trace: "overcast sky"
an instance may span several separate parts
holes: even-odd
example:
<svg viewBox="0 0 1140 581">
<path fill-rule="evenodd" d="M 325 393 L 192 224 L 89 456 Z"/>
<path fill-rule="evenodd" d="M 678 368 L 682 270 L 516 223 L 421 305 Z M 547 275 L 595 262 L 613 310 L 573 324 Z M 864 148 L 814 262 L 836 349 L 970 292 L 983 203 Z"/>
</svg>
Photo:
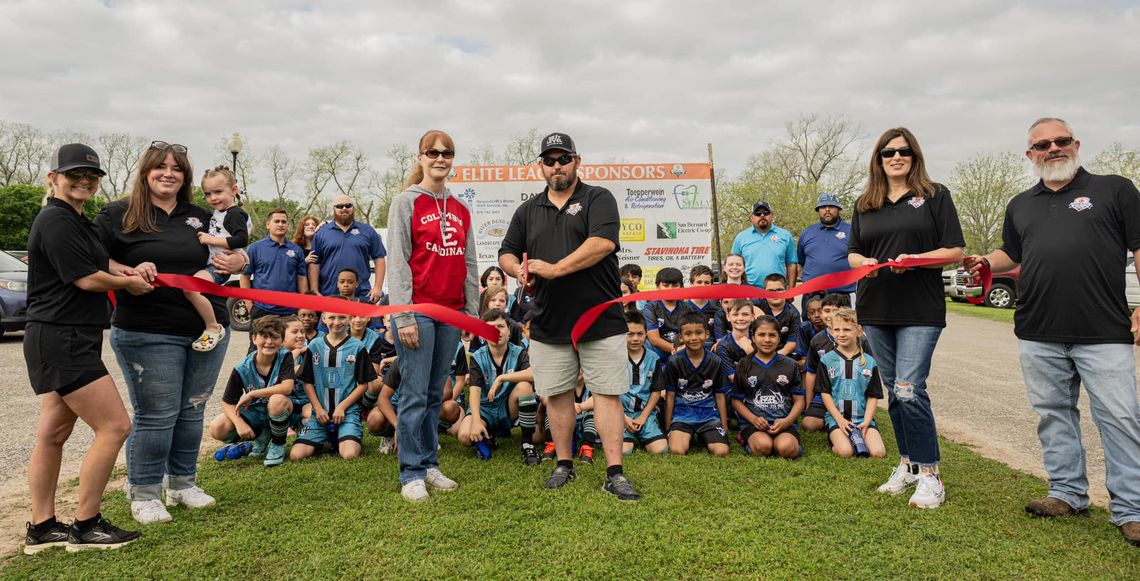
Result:
<svg viewBox="0 0 1140 581">
<path fill-rule="evenodd" d="M 310 147 L 347 139 L 363 148 L 378 167 L 392 143 L 413 144 L 427 128 L 441 128 L 455 136 L 461 162 L 480 143 L 501 149 L 511 135 L 535 128 L 572 134 L 585 161 L 688 162 L 705 160 L 707 142 L 714 144 L 718 166 L 735 176 L 749 155 L 760 151 L 801 113 L 840 114 L 859 124 L 870 141 L 889 126 L 907 125 L 922 142 L 934 180 L 945 180 L 954 163 L 982 151 L 1024 151 L 1027 124 L 1041 115 L 1064 116 L 1075 126 L 1086 160 L 1112 140 L 1140 148 L 1140 12 L 1135 1 L 1063 2 L 650 2 L 629 0 L 538 2 L 446 1 L 419 2 L 248 0 L 236 1 L 0 0 L 0 119 L 30 123 L 48 132 L 69 129 L 93 134 L 120 131 L 186 144 L 199 167 L 214 160 L 218 141 L 239 130 L 254 149 L 277 143 L 300 159 Z"/>
</svg>

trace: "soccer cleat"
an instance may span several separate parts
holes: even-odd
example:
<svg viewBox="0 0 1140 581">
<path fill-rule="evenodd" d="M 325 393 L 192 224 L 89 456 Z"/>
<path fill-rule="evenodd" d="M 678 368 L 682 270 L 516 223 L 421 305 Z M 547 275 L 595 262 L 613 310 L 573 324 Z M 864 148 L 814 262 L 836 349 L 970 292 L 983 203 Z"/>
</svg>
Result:
<svg viewBox="0 0 1140 581">
<path fill-rule="evenodd" d="M 633 487 L 629 480 L 622 474 L 618 474 L 613 476 L 607 476 L 602 488 L 604 491 L 613 495 L 622 501 L 637 501 L 642 497 Z"/>
<path fill-rule="evenodd" d="M 265 457 L 270 438 L 270 434 L 268 429 L 266 429 L 253 440 L 249 456 L 256 458 Z"/>
<path fill-rule="evenodd" d="M 412 480 L 404 484 L 401 489 L 401 495 L 410 502 L 417 503 L 428 501 L 429 497 L 423 478 L 416 480 Z"/>
<path fill-rule="evenodd" d="M 545 443 L 544 451 L 542 455 L 542 460 L 552 460 L 556 458 L 556 449 L 555 445 L 553 441 L 549 441 Z"/>
<path fill-rule="evenodd" d="M 115 549 L 132 542 L 141 537 L 141 533 L 136 531 L 126 531 L 115 526 L 105 519 L 100 517 L 94 526 L 90 527 L 86 532 L 80 533 L 76 527 L 72 526 L 66 549 L 70 552 L 75 552 L 87 549 Z"/>
<path fill-rule="evenodd" d="M 541 459 L 537 452 L 535 447 L 532 443 L 524 442 L 521 446 L 522 456 L 524 463 L 528 466 L 536 466 L 541 463 Z"/>
<path fill-rule="evenodd" d="M 161 500 L 153 499 L 155 500 L 137 501 L 131 501 L 131 510 L 132 516 L 139 524 L 151 524 L 161 522 L 168 522 L 172 520 L 172 517 L 163 505 Z"/>
<path fill-rule="evenodd" d="M 937 475 L 930 473 L 919 473 L 916 489 L 909 501 L 909 506 L 917 508 L 937 508 L 945 501 L 945 490 L 942 481 Z"/>
<path fill-rule="evenodd" d="M 916 485 L 918 477 L 910 472 L 908 464 L 900 464 L 894 469 L 888 481 L 878 487 L 877 492 L 895 495 L 900 494 L 910 487 Z"/>
<path fill-rule="evenodd" d="M 173 506 L 182 505 L 190 508 L 202 508 L 210 506 L 216 503 L 216 499 L 208 495 L 200 487 L 194 486 L 189 488 L 178 490 L 167 489 L 166 494 L 166 506 Z"/>
<path fill-rule="evenodd" d="M 66 545 L 71 527 L 58 521 L 56 521 L 52 526 L 45 531 L 37 533 L 33 528 L 30 522 L 26 523 L 26 530 L 25 543 L 23 551 L 25 555 L 32 555 L 54 547 Z"/>
<path fill-rule="evenodd" d="M 552 471 L 544 486 L 548 489 L 553 489 L 562 487 L 575 478 L 576 474 L 574 468 L 557 465 Z"/>
<path fill-rule="evenodd" d="M 379 439 L 378 452 L 382 454 L 391 454 L 394 450 L 395 444 L 394 438 L 386 436 L 381 436 Z"/>
<path fill-rule="evenodd" d="M 460 485 L 446 476 L 437 468 L 428 468 L 424 481 L 428 487 L 439 490 L 449 491 L 458 489 Z"/>
<path fill-rule="evenodd" d="M 579 448 L 578 458 L 581 463 L 589 464 L 593 464 L 594 460 L 594 450 L 593 446 L 586 444 L 582 444 Z"/>
<path fill-rule="evenodd" d="M 267 467 L 272 467 L 277 466 L 283 463 L 285 458 L 285 444 L 276 444 L 271 442 L 269 443 L 263 464 Z"/>
</svg>

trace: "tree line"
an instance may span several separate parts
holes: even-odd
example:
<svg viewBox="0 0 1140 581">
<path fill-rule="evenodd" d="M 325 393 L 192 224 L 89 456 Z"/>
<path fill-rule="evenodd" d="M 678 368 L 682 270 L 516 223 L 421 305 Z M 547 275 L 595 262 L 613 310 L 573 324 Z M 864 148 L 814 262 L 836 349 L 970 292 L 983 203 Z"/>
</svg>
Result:
<svg viewBox="0 0 1140 581">
<path fill-rule="evenodd" d="M 785 132 L 747 160 L 744 168 L 732 178 L 719 169 L 715 172 L 722 256 L 729 252 L 734 234 L 748 225 L 753 201 L 763 199 L 773 203 L 778 225 L 796 234 L 819 220 L 813 208 L 820 192 L 836 192 L 844 206 L 843 216 L 848 219 L 866 178 L 870 138 L 859 125 L 842 116 L 805 114 L 785 124 Z M 254 237 L 264 236 L 265 215 L 275 207 L 285 208 L 294 224 L 306 215 L 326 216 L 329 201 L 340 193 L 356 200 L 358 219 L 383 228 L 387 222 L 388 207 L 410 173 L 416 152 L 406 144 L 394 145 L 377 161 L 347 139 L 310 148 L 304 158 L 293 157 L 278 145 L 262 146 L 243 137 L 244 146 L 235 167 L 245 206 L 254 224 Z M 43 184 L 54 150 L 63 143 L 86 143 L 98 150 L 106 174 L 94 209 L 130 193 L 139 156 L 150 145 L 150 139 L 120 131 L 93 136 L 71 131 L 48 133 L 28 124 L 0 120 L 0 248 L 25 249 L 27 232 L 43 197 Z M 1033 182 L 1022 152 L 980 153 L 957 163 L 945 181 L 955 197 L 969 253 L 987 252 L 1000 242 L 1000 229 L 1006 201 Z M 532 128 L 512 136 L 501 151 L 486 143 L 473 147 L 464 162 L 469 165 L 525 165 L 536 161 L 541 131 Z M 1140 183 L 1140 150 L 1112 142 L 1086 165 L 1094 172 L 1119 174 Z M 223 135 L 201 165 L 233 164 Z M 196 202 L 204 205 L 200 190 L 195 186 Z M 602 163 L 619 163 L 623 160 L 606 160 Z"/>
</svg>

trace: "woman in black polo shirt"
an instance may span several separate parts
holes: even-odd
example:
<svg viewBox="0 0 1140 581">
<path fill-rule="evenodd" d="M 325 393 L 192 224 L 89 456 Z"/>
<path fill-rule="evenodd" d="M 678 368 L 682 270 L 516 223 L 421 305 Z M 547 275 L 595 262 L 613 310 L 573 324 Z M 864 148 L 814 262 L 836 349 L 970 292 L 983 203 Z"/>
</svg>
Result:
<svg viewBox="0 0 1140 581">
<path fill-rule="evenodd" d="M 945 306 L 939 266 L 922 268 L 881 270 L 859 282 L 857 297 L 857 312 L 870 342 L 884 385 L 888 386 L 889 410 L 900 454 L 900 464 L 878 491 L 897 495 L 917 484 L 910 506 L 936 509 L 944 499 L 944 488 L 939 475 L 939 452 L 936 428 L 926 387 L 933 351 L 945 323 Z M 964 239 L 953 201 L 947 188 L 931 181 L 926 171 L 922 151 L 912 133 L 904 128 L 894 128 L 882 133 L 873 151 L 868 182 L 857 203 L 852 222 L 848 261 L 853 268 L 908 257 L 941 259 L 950 264 L 963 258 Z"/>
<path fill-rule="evenodd" d="M 167 504 L 199 508 L 214 504 L 215 500 L 196 485 L 196 468 L 202 433 L 205 403 L 213 391 L 231 336 L 228 332 L 217 349 L 207 352 L 193 351 L 190 340 L 202 333 L 204 324 L 181 290 L 161 287 L 144 297 L 118 292 L 110 340 L 128 388 L 134 413 L 132 431 L 127 443 L 128 492 L 133 517 L 140 523 L 166 522 L 172 518 L 161 500 L 165 488 Z M 207 230 L 212 212 L 192 204 L 191 167 L 185 146 L 156 141 L 140 157 L 137 176 L 129 198 L 107 204 L 94 221 L 113 263 L 130 266 L 149 282 L 157 272 L 190 275 L 207 265 L 209 249 L 198 242 L 197 233 Z M 222 298 L 208 295 L 220 324 L 228 326 L 227 312 Z M 234 255 L 220 270 L 233 272 L 245 264 L 244 256 Z"/>
<path fill-rule="evenodd" d="M 47 178 L 45 204 L 31 226 L 28 242 L 29 257 L 27 326 L 23 346 L 31 384 L 36 394 L 42 396 L 36 443 L 28 466 L 33 520 L 27 524 L 25 553 L 32 554 L 53 546 L 68 545 L 69 550 L 84 548 L 115 548 L 139 538 L 139 533 L 121 530 L 101 517 L 100 505 L 111 470 L 130 429 L 130 421 L 116 387 L 101 359 L 103 332 L 110 319 L 106 291 L 122 289 L 141 296 L 152 289 L 140 276 L 117 276 L 109 273 L 108 256 L 89 220 L 82 214 L 84 203 L 96 193 L 103 174 L 96 152 L 83 144 L 67 144 L 58 149 L 54 166 Z M 80 469 L 79 502 L 73 526 L 64 525 L 55 519 L 55 497 L 63 447 L 80 417 L 96 434 Z"/>
</svg>

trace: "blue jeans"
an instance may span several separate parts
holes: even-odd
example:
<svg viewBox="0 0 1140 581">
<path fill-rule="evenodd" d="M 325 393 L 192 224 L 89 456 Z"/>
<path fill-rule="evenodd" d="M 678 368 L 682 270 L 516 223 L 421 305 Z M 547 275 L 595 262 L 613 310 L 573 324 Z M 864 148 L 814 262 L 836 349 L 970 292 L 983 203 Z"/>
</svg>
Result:
<svg viewBox="0 0 1140 581">
<path fill-rule="evenodd" d="M 409 349 L 398 338 L 395 342 L 398 357 L 397 362 L 401 376 L 398 405 L 397 443 L 401 485 L 413 480 L 425 478 L 427 469 L 438 467 L 438 424 L 444 383 L 456 354 L 461 332 L 457 329 L 420 314 L 414 314 L 419 333 L 419 349 Z"/>
<path fill-rule="evenodd" d="M 900 455 L 921 466 L 935 466 L 941 461 L 935 422 L 926 385 L 934 349 L 942 331 L 942 327 L 924 326 L 889 326 L 865 325 L 864 329 L 869 340 L 884 388 L 888 395 L 889 411 Z"/>
<path fill-rule="evenodd" d="M 1020 360 L 1030 402 L 1039 416 L 1038 434 L 1043 450 L 1044 466 L 1050 477 L 1050 496 L 1060 499 L 1076 509 L 1086 508 L 1089 504 L 1085 451 L 1081 440 L 1080 415 L 1077 405 L 1082 380 L 1089 396 L 1092 417 L 1101 437 L 1106 463 L 1106 485 L 1110 495 L 1111 521 L 1117 525 L 1140 520 L 1140 409 L 1138 405 L 1134 350 L 1132 344 L 1065 344 L 1019 340 Z"/>
<path fill-rule="evenodd" d="M 215 386 L 231 335 L 227 333 L 214 350 L 203 353 L 191 349 L 193 338 L 189 337 L 130 331 L 112 327 L 110 342 L 124 376 L 133 410 L 132 429 L 127 441 L 128 496 L 133 500 L 152 500 L 161 498 L 164 476 L 170 489 L 181 490 L 195 485 L 197 461 L 202 436 L 205 405 Z"/>
</svg>

